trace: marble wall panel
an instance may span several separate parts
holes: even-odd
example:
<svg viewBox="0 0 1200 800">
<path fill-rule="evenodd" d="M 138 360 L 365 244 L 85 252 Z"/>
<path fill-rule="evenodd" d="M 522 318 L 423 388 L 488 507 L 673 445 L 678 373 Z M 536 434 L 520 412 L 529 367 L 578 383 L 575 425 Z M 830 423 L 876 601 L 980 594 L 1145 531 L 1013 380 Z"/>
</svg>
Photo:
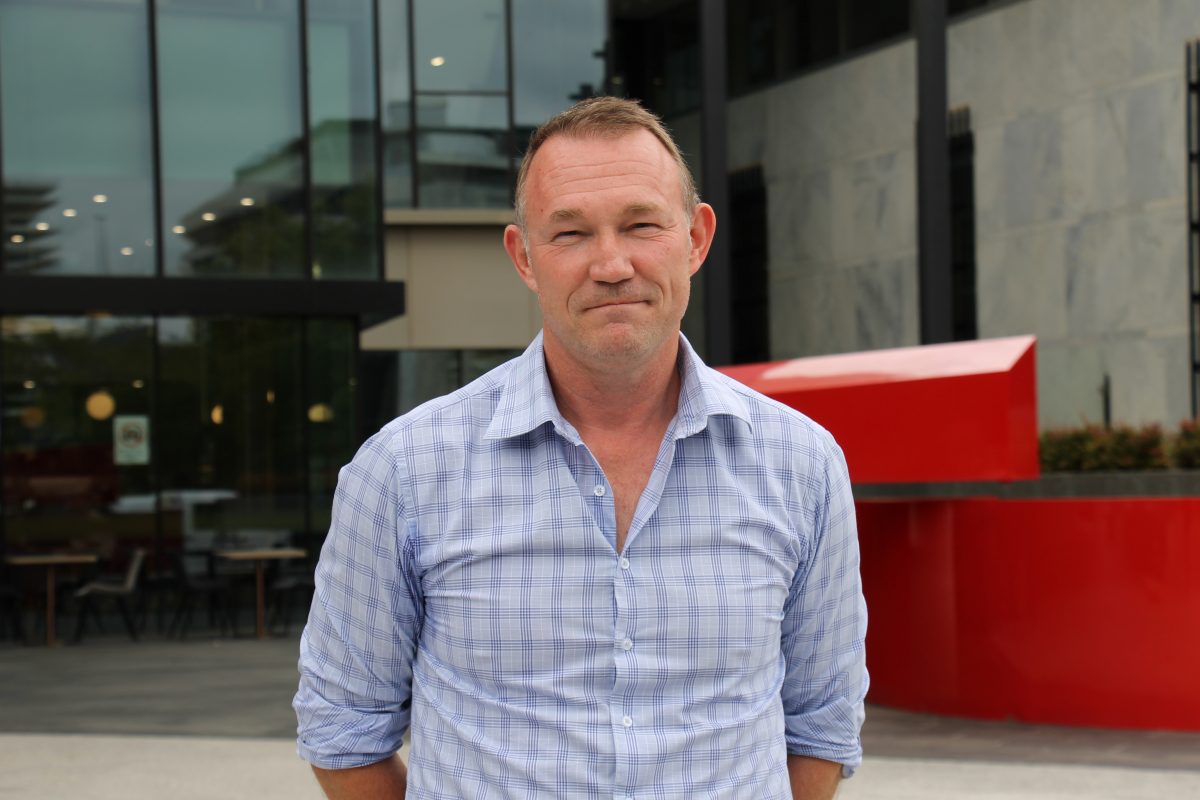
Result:
<svg viewBox="0 0 1200 800">
<path fill-rule="evenodd" d="M 774 267 L 773 272 L 780 277 L 789 276 L 788 269 L 802 263 L 816 262 L 830 264 L 834 258 L 832 217 L 831 170 L 825 169 L 802 176 L 789 175 L 770 180 L 767 187 L 768 211 L 769 263 Z"/>
<path fill-rule="evenodd" d="M 1112 415 L 1114 422 L 1133 424 L 1160 423 L 1169 428 L 1186 416 L 1190 401 L 1187 382 L 1189 370 L 1185 336 L 1152 337 L 1128 336 L 1107 343 L 1104 359 L 1111 381 Z"/>
<path fill-rule="evenodd" d="M 912 150 L 885 153 L 838 165 L 832 170 L 833 244 L 835 260 L 841 264 L 860 262 L 871 257 L 897 254 L 915 249 L 917 236 L 915 154 Z"/>
<path fill-rule="evenodd" d="M 1131 16 L 1145 22 L 1130 21 L 1134 26 L 1133 66 L 1138 74 L 1162 71 L 1179 72 L 1183 67 L 1185 43 L 1200 36 L 1200 4 L 1192 0 L 1157 0 L 1141 13 Z M 1145 35 L 1145 23 L 1152 25 L 1153 35 Z"/>
<path fill-rule="evenodd" d="M 1036 353 L 1039 425 L 1042 429 L 1073 426 L 1103 421 L 1103 410 L 1100 388 L 1105 370 L 1101 349 L 1098 342 L 1084 342 L 1057 340 L 1039 340 Z"/>
<path fill-rule="evenodd" d="M 783 359 L 850 351 L 854 349 L 855 306 L 851 283 L 841 271 L 813 269 L 809 274 L 770 281 L 770 346 L 772 359 Z"/>
<path fill-rule="evenodd" d="M 764 90 L 766 113 L 764 160 L 776 171 L 801 173 L 869 152 L 913 146 L 916 109 L 915 82 L 915 44 L 910 40 L 857 59 L 853 59 Z"/>
<path fill-rule="evenodd" d="M 1128 221 L 1125 216 L 1097 215 L 1069 227 L 1066 236 L 1066 308 L 1068 333 L 1075 337 L 1098 337 L 1121 326 L 1127 313 L 1127 301 L 1134 273 Z"/>
<path fill-rule="evenodd" d="M 841 91 L 828 76 L 821 80 L 822 72 L 814 76 L 806 76 L 764 91 L 767 97 L 765 162 L 771 170 L 781 173 L 800 174 L 807 170 L 826 166 L 836 160 L 841 126 L 839 116 L 835 111 L 835 102 Z"/>
<path fill-rule="evenodd" d="M 1128 132 L 1127 91 L 1119 90 L 1098 95 L 1066 107 L 1061 112 L 1063 147 L 1063 204 L 1065 217 L 1078 219 L 1084 216 L 1117 209 L 1129 203 L 1129 159 L 1127 153 Z"/>
<path fill-rule="evenodd" d="M 854 337 L 851 350 L 870 350 L 914 345 L 919 342 L 918 320 L 917 271 L 915 258 L 908 258 L 869 263 L 842 270 L 842 274 L 849 282 L 849 290 L 854 302 Z"/>
<path fill-rule="evenodd" d="M 979 243 L 977 247 L 977 276 L 976 289 L 979 336 L 983 338 L 1033 334 L 1042 339 L 1058 339 L 1066 336 L 1066 232 L 1060 226 L 1025 229 L 1006 237 Z"/>
<path fill-rule="evenodd" d="M 994 124 L 1008 116 L 1003 104 L 1004 84 L 1009 78 L 1007 71 L 997 67 L 1007 61 L 1003 16 L 998 13 L 983 13 L 950 25 L 947 32 L 947 81 L 948 103 L 951 108 L 968 104 L 971 108 L 973 124 L 979 128 Z"/>
<path fill-rule="evenodd" d="M 976 234 L 978 242 L 1001 234 L 1007 229 L 1005 196 L 1006 176 L 1004 157 L 1004 125 L 998 124 L 976 127 L 974 131 L 975 161 L 974 189 L 975 193 Z"/>
<path fill-rule="evenodd" d="M 1066 309 L 1069 333 L 1076 336 L 1101 336 L 1116 333 L 1180 333 L 1186 331 L 1188 318 L 1186 256 L 1186 210 L 1180 202 L 1135 213 L 1091 217 L 1068 229 L 1066 253 L 1067 288 Z"/>
<path fill-rule="evenodd" d="M 1006 226 L 1011 228 L 1034 224 L 1043 224 L 1058 219 L 1063 214 L 1063 160 L 1061 115 L 1057 112 L 1045 112 L 1018 117 L 1005 126 L 1003 143 L 1005 212 Z"/>
<path fill-rule="evenodd" d="M 1128 218 L 1130 251 L 1127 288 L 1118 330 L 1143 332 L 1149 334 L 1183 334 L 1188 330 L 1189 318 L 1186 233 L 1187 227 L 1187 212 L 1184 200 L 1175 203 L 1153 207 Z"/>
<path fill-rule="evenodd" d="M 1130 88 L 1125 109 L 1128 134 L 1124 155 L 1128 165 L 1129 186 L 1126 193 L 1133 202 L 1148 202 L 1169 197 L 1184 197 L 1186 189 L 1185 98 L 1183 79 L 1179 76 Z"/>
<path fill-rule="evenodd" d="M 1132 62 L 1134 19 L 1151 14 L 1156 10 L 1153 0 L 1057 0 L 1052 3 L 1040 3 L 1042 20 L 1053 16 L 1062 21 L 1060 48 L 1054 55 L 1061 60 L 1063 99 L 1127 81 L 1134 77 Z"/>
</svg>

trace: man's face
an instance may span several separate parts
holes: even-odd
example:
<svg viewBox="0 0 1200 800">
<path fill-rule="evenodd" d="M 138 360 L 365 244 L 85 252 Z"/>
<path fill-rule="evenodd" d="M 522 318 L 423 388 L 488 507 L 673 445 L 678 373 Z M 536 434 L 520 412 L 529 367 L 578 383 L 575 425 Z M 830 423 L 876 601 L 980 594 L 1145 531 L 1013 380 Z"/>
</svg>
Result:
<svg viewBox="0 0 1200 800">
<path fill-rule="evenodd" d="M 641 130 L 615 138 L 552 137 L 538 151 L 528 173 L 525 202 L 527 251 L 517 226 L 506 228 L 505 245 L 524 282 L 538 295 L 545 324 L 545 340 L 548 350 L 562 350 L 582 367 L 601 369 L 645 363 L 674 343 L 690 292 L 690 279 L 705 258 L 716 225 L 712 209 L 703 203 L 690 216 L 684 208 L 679 169 L 665 148 L 650 132 Z"/>
</svg>

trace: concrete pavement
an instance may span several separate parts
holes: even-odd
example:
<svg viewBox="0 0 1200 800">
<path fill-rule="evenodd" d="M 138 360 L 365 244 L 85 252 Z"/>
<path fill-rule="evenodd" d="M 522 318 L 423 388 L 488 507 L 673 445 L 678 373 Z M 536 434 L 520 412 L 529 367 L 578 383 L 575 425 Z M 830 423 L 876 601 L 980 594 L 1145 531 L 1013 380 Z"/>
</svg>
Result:
<svg viewBox="0 0 1200 800">
<path fill-rule="evenodd" d="M 321 798 L 306 765 L 296 757 L 292 740 L 295 725 L 289 703 L 296 683 L 297 636 L 263 641 L 196 638 L 182 643 L 153 638 L 136 644 L 120 638 L 89 639 L 77 647 L 50 649 L 0 642 L 0 798 L 123 800 L 226 798 Z M 842 800 L 1009 800 L 1200 798 L 1200 734 L 1107 731 L 957 720 L 871 707 L 863 737 L 867 758 L 859 774 L 843 785 Z"/>
</svg>

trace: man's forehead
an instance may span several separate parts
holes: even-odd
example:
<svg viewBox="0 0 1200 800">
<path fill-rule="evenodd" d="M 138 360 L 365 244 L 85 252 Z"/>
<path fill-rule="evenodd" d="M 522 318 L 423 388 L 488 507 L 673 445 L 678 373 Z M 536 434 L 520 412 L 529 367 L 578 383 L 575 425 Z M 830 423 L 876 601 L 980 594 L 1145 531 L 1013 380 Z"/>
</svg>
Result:
<svg viewBox="0 0 1200 800">
<path fill-rule="evenodd" d="M 671 164 L 673 160 L 667 148 L 649 131 L 640 128 L 633 130 L 604 133 L 561 133 L 548 138 L 534 155 L 530 175 L 573 166 L 584 166 L 590 163 L 627 162 L 648 167 Z"/>
</svg>

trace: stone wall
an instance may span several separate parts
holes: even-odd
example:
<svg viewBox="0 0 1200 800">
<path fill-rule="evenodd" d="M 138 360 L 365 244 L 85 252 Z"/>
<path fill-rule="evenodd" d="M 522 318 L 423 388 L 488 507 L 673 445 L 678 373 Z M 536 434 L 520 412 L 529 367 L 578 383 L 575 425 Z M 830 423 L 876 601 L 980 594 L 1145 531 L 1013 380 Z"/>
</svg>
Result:
<svg viewBox="0 0 1200 800">
<path fill-rule="evenodd" d="M 950 106 L 969 105 L 975 137 L 978 324 L 981 338 L 1030 333 L 1038 335 L 1040 422 L 1045 428 L 1101 418 L 1100 384 L 1111 376 L 1113 419 L 1133 423 L 1157 421 L 1172 426 L 1189 413 L 1184 44 L 1200 34 L 1200 3 L 1195 0 L 1025 0 L 957 20 L 947 31 Z M 730 170 L 761 164 L 768 191 L 772 354 L 776 359 L 918 343 L 915 130 L 915 42 L 910 39 L 731 101 L 729 140 Z M 695 138 L 693 118 L 673 121 L 685 142 Z"/>
</svg>

